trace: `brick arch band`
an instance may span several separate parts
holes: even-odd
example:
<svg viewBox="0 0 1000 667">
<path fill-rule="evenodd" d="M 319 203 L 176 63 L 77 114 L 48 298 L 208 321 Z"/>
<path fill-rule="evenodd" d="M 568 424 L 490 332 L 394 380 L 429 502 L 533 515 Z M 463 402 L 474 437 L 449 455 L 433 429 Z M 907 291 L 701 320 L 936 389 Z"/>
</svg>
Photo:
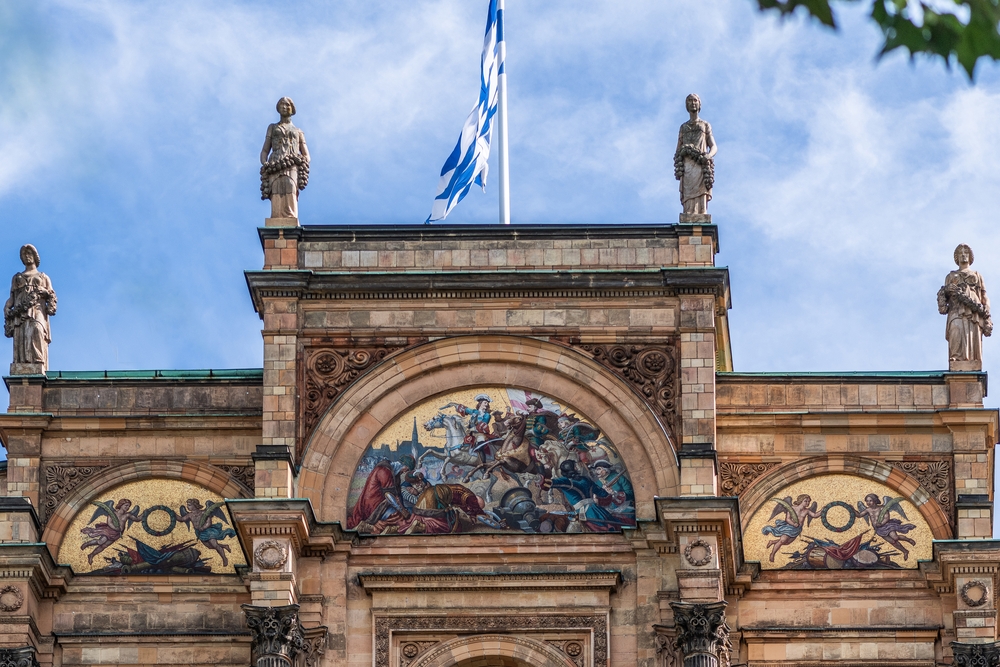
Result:
<svg viewBox="0 0 1000 667">
<path fill-rule="evenodd" d="M 483 385 L 503 385 L 537 392 L 572 405 L 595 424 L 616 447 L 626 466 L 635 491 L 637 519 L 655 519 L 654 497 L 678 495 L 678 467 L 675 449 L 665 429 L 648 405 L 622 380 L 592 360 L 571 349 L 536 339 L 507 336 L 465 336 L 436 340 L 388 357 L 349 387 L 327 410 L 306 445 L 297 481 L 296 496 L 320 499 L 319 518 L 324 521 L 345 523 L 349 486 L 355 467 L 373 438 L 397 417 L 432 396 L 445 392 Z"/>
<path fill-rule="evenodd" d="M 41 539 L 47 544 L 50 552 L 56 559 L 66 531 L 77 513 L 98 495 L 109 489 L 131 481 L 156 478 L 181 480 L 202 486 L 226 498 L 248 498 L 247 489 L 231 478 L 226 471 L 206 463 L 187 461 L 161 460 L 145 460 L 132 462 L 106 469 L 72 490 L 55 509 L 47 523 Z"/>
<path fill-rule="evenodd" d="M 820 475 L 845 474 L 871 479 L 892 488 L 916 506 L 928 524 L 935 539 L 952 539 L 952 530 L 948 516 L 937 501 L 921 487 L 917 480 L 899 469 L 879 461 L 857 456 L 836 455 L 832 456 L 813 457 L 797 461 L 775 468 L 754 482 L 740 498 L 744 528 L 756 512 L 771 498 L 775 496 L 785 487 L 795 482 Z"/>
<path fill-rule="evenodd" d="M 574 662 L 551 646 L 529 638 L 509 635 L 473 635 L 453 639 L 435 647 L 412 663 L 410 667 L 446 667 L 500 664 L 512 667 L 577 667 Z"/>
</svg>

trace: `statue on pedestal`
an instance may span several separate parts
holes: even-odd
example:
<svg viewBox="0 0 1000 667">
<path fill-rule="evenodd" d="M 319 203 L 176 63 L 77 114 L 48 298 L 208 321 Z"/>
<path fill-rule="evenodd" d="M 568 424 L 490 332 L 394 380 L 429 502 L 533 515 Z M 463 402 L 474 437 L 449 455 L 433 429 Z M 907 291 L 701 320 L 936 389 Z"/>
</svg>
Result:
<svg viewBox="0 0 1000 667">
<path fill-rule="evenodd" d="M 675 177 L 680 183 L 680 197 L 683 208 L 682 216 L 707 216 L 707 202 L 711 200 L 714 181 L 714 162 L 713 158 L 718 150 L 709 123 L 699 118 L 701 106 L 700 98 L 695 93 L 686 97 L 686 106 L 691 118 L 680 127 L 677 146 L 674 157 Z"/>
<path fill-rule="evenodd" d="M 939 312 L 947 315 L 945 338 L 948 342 L 949 354 L 949 369 L 954 370 L 981 370 L 982 356 L 982 336 L 991 336 L 993 327 L 989 306 L 989 302 L 981 275 L 969 267 L 975 260 L 971 247 L 961 243 L 954 251 L 954 260 L 959 269 L 948 274 L 937 294 Z"/>
<path fill-rule="evenodd" d="M 6 337 L 13 338 L 13 361 L 10 374 L 43 374 L 48 367 L 48 346 L 51 341 L 49 317 L 56 313 L 57 300 L 49 277 L 37 269 L 41 259 L 33 244 L 20 247 L 20 258 L 25 267 L 24 271 L 13 275 L 10 296 L 4 307 L 4 332 Z"/>
<path fill-rule="evenodd" d="M 271 200 L 271 218 L 299 218 L 297 205 L 299 191 L 305 188 L 308 183 L 310 159 L 303 132 L 292 124 L 290 117 L 296 113 L 293 101 L 287 97 L 282 97 L 277 103 L 276 108 L 280 116 L 280 121 L 269 125 L 260 157 L 261 198 Z"/>
</svg>

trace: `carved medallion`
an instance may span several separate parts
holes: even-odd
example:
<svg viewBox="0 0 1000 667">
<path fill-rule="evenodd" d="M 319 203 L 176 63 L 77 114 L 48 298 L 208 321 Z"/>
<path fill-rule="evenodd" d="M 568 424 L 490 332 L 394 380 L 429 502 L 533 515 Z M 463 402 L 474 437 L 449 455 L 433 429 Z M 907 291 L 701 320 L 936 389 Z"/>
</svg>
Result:
<svg viewBox="0 0 1000 667">
<path fill-rule="evenodd" d="M 628 382 L 646 401 L 662 419 L 672 438 L 676 441 L 678 436 L 678 419 L 677 398 L 679 394 L 678 351 L 675 344 L 655 344 L 615 345 L 578 344 L 578 348 L 587 352 L 598 362 L 614 371 Z"/>
<path fill-rule="evenodd" d="M 0 589 L 0 611 L 7 612 L 14 612 L 18 610 L 23 606 L 24 600 L 23 594 L 19 588 L 11 585 L 7 585 Z"/>
<path fill-rule="evenodd" d="M 700 538 L 687 544 L 684 550 L 684 558 L 691 566 L 698 567 L 706 565 L 711 561 L 713 553 L 712 545 L 703 539 Z"/>
<path fill-rule="evenodd" d="M 719 476 L 721 496 L 738 496 L 756 480 L 770 470 L 778 466 L 779 462 L 755 463 L 744 463 L 719 461 Z"/>
<path fill-rule="evenodd" d="M 980 607 L 986 605 L 989 600 L 989 590 L 987 584 L 981 580 L 972 580 L 965 583 L 960 590 L 960 596 L 966 605 L 973 608 Z"/>
<path fill-rule="evenodd" d="M 279 570 L 287 563 L 288 557 L 288 552 L 285 545 L 273 540 L 267 540 L 259 544 L 254 552 L 254 561 L 259 568 L 265 570 Z"/>
</svg>

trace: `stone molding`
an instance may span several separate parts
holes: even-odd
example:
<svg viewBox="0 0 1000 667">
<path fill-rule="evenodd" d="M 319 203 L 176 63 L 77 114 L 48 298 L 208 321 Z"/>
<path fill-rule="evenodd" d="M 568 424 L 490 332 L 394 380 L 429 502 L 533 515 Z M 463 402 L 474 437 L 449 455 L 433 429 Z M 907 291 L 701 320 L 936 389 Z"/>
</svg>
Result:
<svg viewBox="0 0 1000 667">
<path fill-rule="evenodd" d="M 505 645 L 512 645 L 516 647 L 511 653 L 520 653 L 519 647 L 538 654 L 548 662 L 537 667 L 568 667 L 577 664 L 561 651 L 557 651 L 552 646 L 525 636 L 497 635 L 486 634 L 460 637 L 440 644 L 420 655 L 411 663 L 412 667 L 439 667 L 442 657 L 449 657 L 454 654 L 464 655 L 475 645 L 490 644 L 490 649 L 488 655 L 503 654 Z M 583 652 L 582 647 L 578 656 Z"/>
<path fill-rule="evenodd" d="M 950 642 L 956 667 L 1000 667 L 1000 641 L 991 643 L 973 644 L 968 644 L 957 642 Z"/>
<path fill-rule="evenodd" d="M 477 591 L 502 589 L 525 590 L 567 589 L 582 590 L 590 589 L 605 590 L 616 588 L 621 583 L 621 575 L 618 571 L 569 573 L 439 574 L 402 573 L 398 574 L 359 574 L 359 581 L 366 591 L 383 590 L 414 590 L 421 591 L 436 590 Z"/>
<path fill-rule="evenodd" d="M 660 344 L 643 343 L 619 344 L 594 344 L 569 341 L 570 345 L 587 353 L 596 361 L 614 372 L 626 381 L 663 420 L 673 442 L 679 442 L 679 416 L 680 378 L 679 347 L 676 339 Z"/>
<path fill-rule="evenodd" d="M 720 456 L 719 465 L 719 480 L 720 496 L 740 496 L 755 480 L 781 464 L 778 462 L 761 462 L 757 463 L 733 461 L 728 461 Z"/>
<path fill-rule="evenodd" d="M 15 648 L 0 648 L 0 667 L 39 667 L 39 665 L 34 647 L 28 646 Z"/>
<path fill-rule="evenodd" d="M 577 630 L 591 631 L 593 639 L 593 667 L 608 667 L 608 615 L 569 615 L 563 616 L 543 615 L 495 614 L 487 616 L 384 616 L 375 618 L 375 654 L 374 667 L 389 667 L 390 635 L 408 631 L 438 631 L 450 633 L 490 634 Z"/>
</svg>

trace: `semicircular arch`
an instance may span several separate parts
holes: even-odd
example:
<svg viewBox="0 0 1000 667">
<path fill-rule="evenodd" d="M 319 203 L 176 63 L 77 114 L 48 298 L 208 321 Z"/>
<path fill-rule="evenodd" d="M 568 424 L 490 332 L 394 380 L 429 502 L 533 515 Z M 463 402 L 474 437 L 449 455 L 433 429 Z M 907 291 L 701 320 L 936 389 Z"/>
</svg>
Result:
<svg viewBox="0 0 1000 667">
<path fill-rule="evenodd" d="M 916 479 L 901 470 L 883 462 L 858 456 L 847 456 L 842 455 L 806 458 L 775 468 L 757 480 L 740 499 L 743 529 L 746 530 L 751 519 L 762 506 L 784 488 L 796 482 L 810 478 L 825 475 L 851 475 L 870 479 L 890 487 L 913 504 L 927 522 L 935 539 L 951 539 L 952 531 L 949 519 L 939 503 L 924 490 Z"/>
<path fill-rule="evenodd" d="M 108 468 L 95 475 L 72 490 L 57 506 L 47 521 L 42 537 L 54 557 L 58 553 L 66 532 L 77 513 L 99 494 L 128 482 L 146 479 L 177 479 L 197 484 L 226 498 L 244 498 L 249 497 L 245 487 L 231 478 L 226 471 L 206 463 L 187 461 L 157 460 L 132 462 Z"/>
<path fill-rule="evenodd" d="M 494 335 L 453 337 L 430 342 L 387 358 L 349 387 L 325 413 L 305 446 L 302 467 L 296 480 L 299 497 L 322 498 L 319 513 L 321 520 L 345 522 L 350 482 L 357 464 L 374 437 L 390 422 L 429 397 L 451 390 L 470 388 L 483 384 L 503 385 L 544 394 L 573 406 L 586 416 L 611 440 L 625 464 L 635 491 L 637 519 L 655 518 L 654 496 L 676 496 L 679 486 L 679 472 L 675 448 L 666 430 L 646 403 L 620 378 L 591 359 L 567 347 L 531 338 Z"/>
<path fill-rule="evenodd" d="M 507 635 L 472 635 L 456 638 L 438 645 L 412 663 L 410 667 L 452 667 L 469 664 L 473 665 L 488 664 L 489 658 L 498 658 L 498 664 L 509 665 L 529 665 L 533 667 L 576 667 L 574 662 L 551 646 L 530 638 Z"/>
</svg>

